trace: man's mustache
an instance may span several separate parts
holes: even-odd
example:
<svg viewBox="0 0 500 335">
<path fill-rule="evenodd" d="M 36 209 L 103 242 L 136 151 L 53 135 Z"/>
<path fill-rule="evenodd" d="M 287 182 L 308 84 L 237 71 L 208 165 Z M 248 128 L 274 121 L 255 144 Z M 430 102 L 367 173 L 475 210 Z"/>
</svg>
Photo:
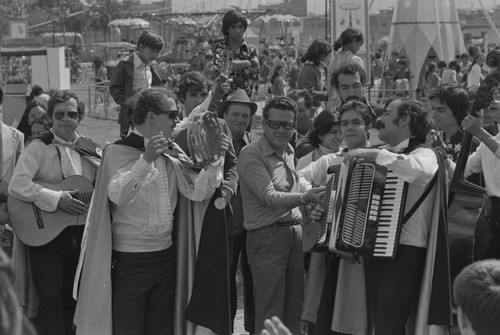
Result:
<svg viewBox="0 0 500 335">
<path fill-rule="evenodd" d="M 361 101 L 361 98 L 357 96 L 349 96 L 348 98 L 347 96 L 346 102 L 353 101 Z"/>
</svg>

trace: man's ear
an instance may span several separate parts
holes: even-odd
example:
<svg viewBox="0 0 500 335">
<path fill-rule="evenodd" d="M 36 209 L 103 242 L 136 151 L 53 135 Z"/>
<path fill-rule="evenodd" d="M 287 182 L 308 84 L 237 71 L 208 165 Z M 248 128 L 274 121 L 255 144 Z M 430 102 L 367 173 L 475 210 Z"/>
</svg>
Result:
<svg viewBox="0 0 500 335">
<path fill-rule="evenodd" d="M 399 118 L 399 125 L 403 127 L 405 126 L 409 126 L 410 122 L 411 119 L 409 115 L 404 115 Z"/>
<path fill-rule="evenodd" d="M 474 331 L 472 326 L 466 315 L 463 311 L 462 308 L 458 307 L 457 315 L 457 319 L 459 328 L 460 334 L 465 335 L 475 335 L 475 331 Z"/>
</svg>

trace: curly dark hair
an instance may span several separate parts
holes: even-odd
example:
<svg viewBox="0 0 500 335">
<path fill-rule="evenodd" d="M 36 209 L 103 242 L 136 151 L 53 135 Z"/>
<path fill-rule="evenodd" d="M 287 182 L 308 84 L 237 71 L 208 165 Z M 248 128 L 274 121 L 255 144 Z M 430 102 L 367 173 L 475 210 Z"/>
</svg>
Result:
<svg viewBox="0 0 500 335">
<path fill-rule="evenodd" d="M 140 125 L 144 123 L 148 112 L 153 112 L 155 114 L 161 110 L 161 105 L 160 107 L 161 100 L 165 97 L 173 99 L 175 102 L 175 95 L 171 92 L 165 88 L 155 87 L 143 91 L 139 96 L 136 103 L 132 116 L 133 124 L 136 125 Z M 177 115 L 170 115 L 171 118 L 173 118 Z"/>
<path fill-rule="evenodd" d="M 319 66 L 322 59 L 327 55 L 332 52 L 332 48 L 330 44 L 326 40 L 322 39 L 317 39 L 312 42 L 307 51 L 305 55 L 301 59 L 301 63 L 305 63 L 309 61 L 313 63 L 314 65 Z"/>
<path fill-rule="evenodd" d="M 211 84 L 210 80 L 199 72 L 195 71 L 190 71 L 185 73 L 181 76 L 180 80 L 176 94 L 180 102 L 184 103 L 187 92 L 191 89 L 197 92 L 201 91 L 205 89 L 209 92 Z"/>
<path fill-rule="evenodd" d="M 338 111 L 340 120 L 342 119 L 342 115 L 348 111 L 349 111 L 353 110 L 357 112 L 361 115 L 366 126 L 371 125 L 373 120 L 374 120 L 373 115 L 373 113 L 370 107 L 366 104 L 362 102 L 353 100 L 347 102 L 341 106 L 339 107 Z"/>
<path fill-rule="evenodd" d="M 364 41 L 364 37 L 362 32 L 358 28 L 352 27 L 348 27 L 343 31 L 339 37 L 335 42 L 333 48 L 336 51 L 348 44 L 354 42 Z"/>
<path fill-rule="evenodd" d="M 463 120 L 468 113 L 470 105 L 469 102 L 469 96 L 466 90 L 462 87 L 458 85 L 447 84 L 443 84 L 435 88 L 429 92 L 429 100 L 438 99 L 440 103 L 444 104 L 450 108 L 453 115 L 456 119 L 460 126 Z"/>
<path fill-rule="evenodd" d="M 241 22 L 244 27 L 246 32 L 246 30 L 248 25 L 248 22 L 245 16 L 243 16 L 241 12 L 236 10 L 231 10 L 225 14 L 222 20 L 222 33 L 226 38 L 229 34 L 229 28 L 234 24 Z"/>
<path fill-rule="evenodd" d="M 49 100 L 47 110 L 48 116 L 52 119 L 53 114 L 55 105 L 67 101 L 72 98 L 76 100 L 77 104 L 77 110 L 79 117 L 79 122 L 83 119 L 85 115 L 85 104 L 81 101 L 76 93 L 70 90 L 55 90 L 52 94 Z"/>
<path fill-rule="evenodd" d="M 357 73 L 359 73 L 361 83 L 363 86 L 366 84 L 367 78 L 365 70 L 357 63 L 353 61 L 349 61 L 341 64 L 333 70 L 330 82 L 333 87 L 338 90 L 339 88 L 339 83 L 338 79 L 340 74 L 345 75 L 354 75 Z"/>
<path fill-rule="evenodd" d="M 137 50 L 141 50 L 140 46 L 146 47 L 150 47 L 151 49 L 159 51 L 163 49 L 164 44 L 162 38 L 158 35 L 149 31 L 144 31 L 139 37 L 137 43 Z"/>
<path fill-rule="evenodd" d="M 323 110 L 317 117 L 314 122 L 310 132 L 308 136 L 311 146 L 315 148 L 319 147 L 322 141 L 321 137 L 330 132 L 333 126 L 340 124 L 339 114 L 333 112 L 329 110 Z"/>
<path fill-rule="evenodd" d="M 429 111 L 420 101 L 413 100 L 389 99 L 386 103 L 384 109 L 385 110 L 389 104 L 395 101 L 399 101 L 400 102 L 397 108 L 398 118 L 393 120 L 393 123 L 397 125 L 399 118 L 406 116 L 410 116 L 410 121 L 409 126 L 412 137 L 416 138 L 420 143 L 425 143 L 428 131 L 432 128 L 432 124 L 429 117 Z"/>
<path fill-rule="evenodd" d="M 290 91 L 287 96 L 296 102 L 303 98 L 304 100 L 305 107 L 309 109 L 313 107 L 313 97 L 310 92 L 304 89 L 303 90 L 297 89 L 293 89 L 295 90 Z"/>
<path fill-rule="evenodd" d="M 271 98 L 267 101 L 265 106 L 263 110 L 263 117 L 266 121 L 269 117 L 269 110 L 272 108 L 289 111 L 292 111 L 294 115 L 294 120 L 296 120 L 298 110 L 296 104 L 291 98 L 282 96 L 276 96 Z"/>
</svg>

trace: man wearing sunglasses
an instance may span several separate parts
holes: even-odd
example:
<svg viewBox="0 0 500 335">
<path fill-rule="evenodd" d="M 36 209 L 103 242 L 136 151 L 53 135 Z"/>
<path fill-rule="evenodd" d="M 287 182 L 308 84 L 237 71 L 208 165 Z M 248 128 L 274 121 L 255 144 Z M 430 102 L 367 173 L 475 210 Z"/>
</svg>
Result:
<svg viewBox="0 0 500 335">
<path fill-rule="evenodd" d="M 263 328 L 264 320 L 273 316 L 279 316 L 294 333 L 300 333 L 300 322 L 304 293 L 304 268 L 302 252 L 302 240 L 301 215 L 298 207 L 309 202 L 319 203 L 325 188 L 312 188 L 304 179 L 300 180 L 295 170 L 294 151 L 289 142 L 295 129 L 297 114 L 297 106 L 289 97 L 274 97 L 265 105 L 263 113 L 263 136 L 256 142 L 251 143 L 244 147 L 240 154 L 238 165 L 244 212 L 244 226 L 247 230 L 247 249 L 248 259 L 254 282 L 255 316 L 255 330 L 258 334 Z"/>
<path fill-rule="evenodd" d="M 33 140 L 21 154 L 9 187 L 9 194 L 18 199 L 32 204 L 45 212 L 55 212 L 54 217 L 61 212 L 75 216 L 85 213 L 88 208 L 87 204 L 78 199 L 78 188 L 61 190 L 52 188 L 46 184 L 56 185 L 68 178 L 77 175 L 85 177 L 92 184 L 96 175 L 101 152 L 97 144 L 89 139 L 81 137 L 76 131 L 84 114 L 84 106 L 75 93 L 68 90 L 55 92 L 49 100 L 47 114 L 52 119 L 53 125 L 51 129 Z M 75 219 L 73 223 L 54 235 L 48 243 L 41 239 L 41 231 L 37 237 L 40 242 L 28 247 L 29 261 L 31 273 L 40 304 L 35 322 L 40 335 L 62 335 L 73 334 L 73 316 L 76 304 L 72 297 L 72 287 L 79 256 L 85 221 Z M 26 278 L 22 273 L 25 267 L 17 266 L 18 278 Z M 23 222 L 23 224 L 36 226 L 35 218 L 32 222 Z M 25 307 L 27 311 L 34 307 L 29 305 Z"/>
<path fill-rule="evenodd" d="M 222 179 L 222 164 L 214 164 L 200 171 L 187 168 L 181 161 L 181 151 L 171 142 L 172 130 L 178 122 L 178 112 L 173 96 L 158 89 L 149 89 L 142 92 L 133 113 L 134 128 L 126 138 L 108 146 L 104 153 L 99 175 L 97 179 L 95 196 L 90 212 L 95 213 L 88 222 L 89 233 L 83 266 L 75 322 L 78 334 L 185 334 L 185 309 L 173 304 L 190 279 L 178 276 L 177 268 L 182 269 L 189 267 L 183 260 L 188 257 L 188 250 L 196 254 L 178 233 L 177 239 L 172 236 L 173 226 L 177 230 L 193 229 L 194 210 L 186 208 L 188 200 L 199 202 L 211 198 Z M 215 149 L 226 151 L 230 143 L 226 136 L 222 136 Z M 174 332 L 174 311 L 178 313 L 177 328 Z"/>
</svg>

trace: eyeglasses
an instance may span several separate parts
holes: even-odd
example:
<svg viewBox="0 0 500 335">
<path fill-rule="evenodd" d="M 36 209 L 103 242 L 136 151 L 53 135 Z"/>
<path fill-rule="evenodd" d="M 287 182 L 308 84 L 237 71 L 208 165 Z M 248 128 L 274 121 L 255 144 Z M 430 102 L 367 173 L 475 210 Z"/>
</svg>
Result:
<svg viewBox="0 0 500 335">
<path fill-rule="evenodd" d="M 179 118 L 179 111 L 177 110 L 168 110 L 166 111 L 157 111 L 153 113 L 155 114 L 162 115 L 166 115 L 172 120 L 174 120 Z"/>
<path fill-rule="evenodd" d="M 296 122 L 292 121 L 280 121 L 270 120 L 266 120 L 266 124 L 272 129 L 276 130 L 280 128 L 281 126 L 286 130 L 291 130 L 295 128 Z"/>
<path fill-rule="evenodd" d="M 54 114 L 53 115 L 56 120 L 62 120 L 67 114 L 68 118 L 75 120 L 77 119 L 79 115 L 78 112 L 74 111 L 65 112 L 57 111 L 59 112 L 54 112 Z"/>
</svg>

